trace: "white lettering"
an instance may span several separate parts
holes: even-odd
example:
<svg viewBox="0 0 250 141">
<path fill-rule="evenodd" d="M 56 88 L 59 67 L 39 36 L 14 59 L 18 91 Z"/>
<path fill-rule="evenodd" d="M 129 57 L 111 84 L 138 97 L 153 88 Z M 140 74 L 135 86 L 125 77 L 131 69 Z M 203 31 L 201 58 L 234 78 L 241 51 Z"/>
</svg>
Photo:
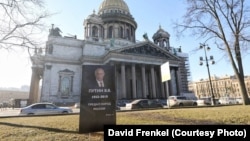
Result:
<svg viewBox="0 0 250 141">
<path fill-rule="evenodd" d="M 237 129 L 233 131 L 229 131 L 225 129 L 217 129 L 217 136 L 244 136 L 244 131 L 238 131 Z"/>
<path fill-rule="evenodd" d="M 174 134 L 173 132 L 174 136 L 181 136 L 185 137 L 190 136 L 194 137 L 195 136 L 209 136 L 210 138 L 214 138 L 213 137 L 215 133 L 215 131 L 203 131 L 198 129 L 193 131 L 183 131 L 180 129 L 177 129 L 173 130 Z"/>
<path fill-rule="evenodd" d="M 142 129 L 136 129 L 136 136 L 168 136 L 169 134 L 169 130 L 167 129 L 162 131 L 158 129 L 151 131 L 142 131 Z"/>
<path fill-rule="evenodd" d="M 108 136 L 133 136 L 133 129 L 130 130 L 126 129 L 123 131 L 116 131 L 112 129 L 108 129 Z"/>
<path fill-rule="evenodd" d="M 105 89 L 99 88 L 101 89 L 89 89 L 88 92 L 91 93 L 110 93 L 112 91 L 109 89 Z"/>
</svg>

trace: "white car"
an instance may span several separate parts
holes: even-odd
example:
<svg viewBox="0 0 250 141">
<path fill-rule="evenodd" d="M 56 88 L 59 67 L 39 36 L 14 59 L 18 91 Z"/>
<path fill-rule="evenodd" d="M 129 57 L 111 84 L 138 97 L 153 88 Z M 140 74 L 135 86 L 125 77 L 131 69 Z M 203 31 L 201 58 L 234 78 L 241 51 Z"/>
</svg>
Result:
<svg viewBox="0 0 250 141">
<path fill-rule="evenodd" d="M 74 107 L 76 108 L 80 108 L 80 102 L 76 102 L 78 103 L 75 103 Z"/>
<path fill-rule="evenodd" d="M 187 98 L 189 97 L 183 96 L 169 96 L 168 99 L 167 103 L 169 107 L 172 107 L 176 106 L 180 107 L 185 106 L 197 106 L 197 104 L 196 100 L 192 99 Z"/>
<path fill-rule="evenodd" d="M 73 113 L 73 110 L 71 108 L 67 107 L 59 107 L 51 103 L 35 103 L 20 109 L 20 111 L 19 115 L 39 115 L 56 114 L 62 114 Z"/>
<path fill-rule="evenodd" d="M 210 97 L 201 97 L 203 98 L 199 98 L 197 101 L 197 105 L 200 106 L 212 105 L 212 98 Z"/>
<path fill-rule="evenodd" d="M 236 98 L 236 103 L 239 104 L 243 104 L 243 99 L 241 98 Z"/>
<path fill-rule="evenodd" d="M 225 105 L 229 105 L 228 104 L 230 105 L 233 104 L 237 104 L 237 102 L 235 98 L 229 97 L 220 97 L 219 102 L 219 104 Z"/>
<path fill-rule="evenodd" d="M 161 104 L 158 100 L 152 99 L 137 99 L 135 100 L 134 100 L 128 103 L 126 103 L 125 110 L 139 109 L 143 109 L 158 108 L 163 108 L 162 102 Z"/>
</svg>

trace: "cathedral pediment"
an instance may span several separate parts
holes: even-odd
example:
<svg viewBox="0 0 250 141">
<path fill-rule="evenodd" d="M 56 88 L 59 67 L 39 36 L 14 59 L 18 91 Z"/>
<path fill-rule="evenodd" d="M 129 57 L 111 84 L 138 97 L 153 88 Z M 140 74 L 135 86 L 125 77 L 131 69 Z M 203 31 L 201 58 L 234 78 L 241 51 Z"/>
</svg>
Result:
<svg viewBox="0 0 250 141">
<path fill-rule="evenodd" d="M 178 60 L 179 58 L 175 55 L 174 55 L 166 50 L 150 42 L 142 42 L 144 43 L 139 43 L 132 46 L 130 46 L 120 49 L 119 49 L 114 52 L 125 54 L 138 55 L 142 55 L 146 57 L 151 57 L 162 58 L 172 60 Z"/>
</svg>

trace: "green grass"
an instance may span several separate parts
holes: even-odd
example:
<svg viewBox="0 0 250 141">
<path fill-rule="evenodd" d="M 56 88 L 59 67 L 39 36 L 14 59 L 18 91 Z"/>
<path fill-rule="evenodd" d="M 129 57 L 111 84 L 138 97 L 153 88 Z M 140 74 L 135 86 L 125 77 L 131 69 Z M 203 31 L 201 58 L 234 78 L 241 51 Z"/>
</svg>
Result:
<svg viewBox="0 0 250 141">
<path fill-rule="evenodd" d="M 38 141 L 42 140 L 51 141 L 103 141 L 103 132 L 99 132 L 86 134 L 78 134 L 79 122 L 79 115 L 75 115 L 53 116 L 29 117 L 20 117 L 4 118 L 0 118 L 0 141 Z M 170 109 L 149 110 L 145 111 L 118 112 L 117 113 L 117 124 L 120 125 L 142 124 L 151 125 L 151 124 L 158 125 L 166 125 L 173 124 L 177 125 L 192 124 L 196 125 L 200 124 L 204 125 L 209 124 L 250 124 L 250 106 L 236 105 L 238 106 L 229 106 L 201 108 L 192 108 Z"/>
</svg>

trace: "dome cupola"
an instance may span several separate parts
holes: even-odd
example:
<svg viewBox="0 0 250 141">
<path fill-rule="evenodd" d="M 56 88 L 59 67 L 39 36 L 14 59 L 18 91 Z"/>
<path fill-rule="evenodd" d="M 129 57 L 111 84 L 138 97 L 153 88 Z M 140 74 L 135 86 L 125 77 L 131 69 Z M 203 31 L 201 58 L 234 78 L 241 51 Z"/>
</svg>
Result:
<svg viewBox="0 0 250 141">
<path fill-rule="evenodd" d="M 161 27 L 160 25 L 158 31 L 154 34 L 152 38 L 154 39 L 152 40 L 156 40 L 160 38 L 169 38 L 170 36 L 170 34 L 161 28 Z"/>
<path fill-rule="evenodd" d="M 98 14 L 113 12 L 117 11 L 118 12 L 129 14 L 129 12 L 130 14 L 129 9 L 126 3 L 122 0 L 104 0 L 100 6 L 99 8 L 99 12 Z"/>
<path fill-rule="evenodd" d="M 103 39 L 103 22 L 101 18 L 97 15 L 96 16 L 95 11 L 93 11 L 93 14 L 89 15 L 84 21 L 85 32 L 84 35 L 85 39 L 90 40 L 98 41 L 102 41 Z"/>
<path fill-rule="evenodd" d="M 85 22 L 98 24 L 102 24 L 103 23 L 101 18 L 97 15 L 96 16 L 95 11 L 94 9 L 93 14 L 89 15 L 87 18 L 86 20 L 85 18 Z"/>
<path fill-rule="evenodd" d="M 112 39 L 115 39 L 116 41 L 125 42 L 130 42 L 134 43 L 136 41 L 135 36 L 135 32 L 137 28 L 137 24 L 134 19 L 132 15 L 130 13 L 128 6 L 124 0 L 103 0 L 99 7 L 98 16 L 102 19 L 103 23 L 104 31 L 104 40 L 108 41 Z"/>
<path fill-rule="evenodd" d="M 167 49 L 167 51 L 170 47 L 169 38 L 170 38 L 170 34 L 161 28 L 161 27 L 160 25 L 158 31 L 154 34 L 152 38 L 155 44 L 159 45 L 159 46 Z"/>
</svg>

